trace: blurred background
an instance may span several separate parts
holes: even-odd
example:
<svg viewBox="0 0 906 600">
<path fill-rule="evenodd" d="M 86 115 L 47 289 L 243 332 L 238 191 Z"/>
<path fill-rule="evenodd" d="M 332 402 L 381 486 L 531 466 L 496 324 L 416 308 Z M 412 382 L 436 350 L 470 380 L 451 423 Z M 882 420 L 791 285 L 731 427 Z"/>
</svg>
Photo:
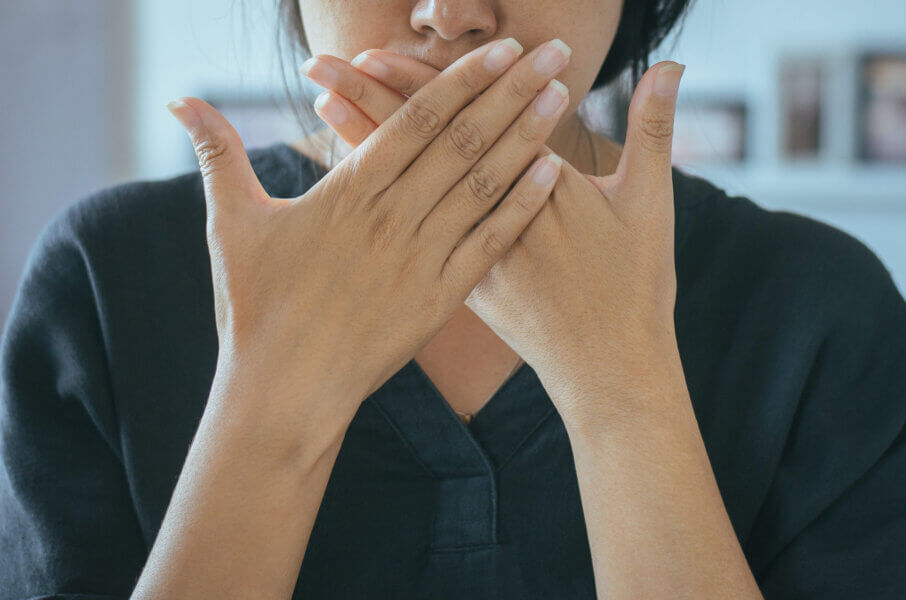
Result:
<svg viewBox="0 0 906 600">
<path fill-rule="evenodd" d="M 305 135 L 294 117 L 321 90 L 306 83 L 299 89 L 285 41 L 279 40 L 274 0 L 5 0 L 0 3 L 0 63 L 5 84 L 0 96 L 0 180 L 5 188 L 0 200 L 0 317 L 5 321 L 28 254 L 43 225 L 63 207 L 95 191 L 125 181 L 165 178 L 198 168 L 186 134 L 164 106 L 168 101 L 185 95 L 203 98 L 222 110 L 240 132 L 247 147 L 294 141 Z M 876 0 L 866 3 L 838 0 L 761 0 L 757 2 L 696 0 L 682 26 L 651 58 L 651 62 L 669 58 L 687 65 L 680 91 L 673 162 L 688 172 L 705 177 L 732 194 L 747 196 L 762 207 L 804 213 L 854 234 L 880 256 L 906 295 L 906 1 Z M 629 91 L 625 80 L 589 97 L 581 109 L 592 126 L 621 140 Z M 285 94 L 285 79 L 293 94 Z"/>
</svg>

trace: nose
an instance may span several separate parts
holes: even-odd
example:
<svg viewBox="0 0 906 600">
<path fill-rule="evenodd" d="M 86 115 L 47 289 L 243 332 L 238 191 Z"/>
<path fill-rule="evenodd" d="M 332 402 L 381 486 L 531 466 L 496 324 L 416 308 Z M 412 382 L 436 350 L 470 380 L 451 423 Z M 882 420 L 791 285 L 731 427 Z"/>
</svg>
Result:
<svg viewBox="0 0 906 600">
<path fill-rule="evenodd" d="M 418 0 L 412 11 L 410 20 L 411 28 L 426 36 L 433 30 L 437 35 L 446 40 L 452 40 L 467 34 L 479 41 L 491 37 L 496 33 L 497 21 L 493 9 L 489 4 L 489 0 Z"/>
</svg>

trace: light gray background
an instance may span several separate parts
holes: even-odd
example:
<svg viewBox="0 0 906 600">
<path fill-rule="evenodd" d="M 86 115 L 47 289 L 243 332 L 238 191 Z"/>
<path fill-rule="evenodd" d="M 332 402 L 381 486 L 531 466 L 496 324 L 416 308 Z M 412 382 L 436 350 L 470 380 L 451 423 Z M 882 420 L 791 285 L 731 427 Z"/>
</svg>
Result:
<svg viewBox="0 0 906 600">
<path fill-rule="evenodd" d="M 165 108 L 166 101 L 185 95 L 282 96 L 272 0 L 5 0 L 0 3 L 0 66 L 4 80 L 0 97 L 0 171 L 0 315 L 4 322 L 28 253 L 40 229 L 57 210 L 91 192 L 123 181 L 167 177 L 196 168 L 186 134 Z M 880 255 L 903 290 L 906 285 L 906 166 L 869 168 L 849 162 L 849 133 L 853 125 L 851 91 L 854 55 L 862 48 L 906 47 L 906 4 L 901 0 L 875 0 L 868 6 L 847 0 L 763 0 L 757 3 L 698 0 L 678 39 L 672 39 L 651 59 L 669 58 L 688 64 L 679 96 L 743 96 L 751 103 L 750 162 L 741 168 L 690 168 L 733 193 L 744 194 L 763 206 L 806 213 L 855 234 Z M 785 54 L 818 53 L 834 65 L 828 88 L 830 149 L 818 161 L 791 163 L 780 158 L 778 62 Z M 288 128 L 284 139 L 295 139 L 299 134 Z"/>
</svg>

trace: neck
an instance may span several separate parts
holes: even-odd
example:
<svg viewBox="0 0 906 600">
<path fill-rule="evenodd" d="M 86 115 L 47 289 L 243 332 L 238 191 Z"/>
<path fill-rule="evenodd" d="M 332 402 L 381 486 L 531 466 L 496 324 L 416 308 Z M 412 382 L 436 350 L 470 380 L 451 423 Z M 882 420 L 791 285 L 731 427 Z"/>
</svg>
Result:
<svg viewBox="0 0 906 600">
<path fill-rule="evenodd" d="M 561 121 L 547 142 L 547 146 L 562 157 L 580 172 L 586 174 L 604 176 L 615 173 L 622 154 L 623 146 L 603 135 L 588 130 L 579 117 L 578 112 L 574 111 L 570 116 Z M 596 153 L 592 151 L 592 143 L 596 149 Z M 597 166 L 593 159 L 597 154 Z"/>
<path fill-rule="evenodd" d="M 559 155 L 579 171 L 583 173 L 594 174 L 596 170 L 592 148 L 593 138 L 586 129 L 576 111 L 574 111 L 565 119 L 560 122 L 548 140 L 547 145 L 552 151 Z M 597 172 L 601 173 L 600 165 L 597 165 Z"/>
</svg>

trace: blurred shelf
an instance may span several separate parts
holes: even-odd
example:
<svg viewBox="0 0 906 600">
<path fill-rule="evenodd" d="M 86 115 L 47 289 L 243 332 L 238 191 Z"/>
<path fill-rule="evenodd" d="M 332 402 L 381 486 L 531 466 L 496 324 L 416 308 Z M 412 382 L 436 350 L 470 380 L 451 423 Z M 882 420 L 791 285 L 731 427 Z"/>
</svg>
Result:
<svg viewBox="0 0 906 600">
<path fill-rule="evenodd" d="M 899 165 L 792 161 L 780 164 L 765 163 L 694 165 L 673 164 L 686 172 L 703 177 L 734 195 L 742 195 L 767 208 L 783 208 L 792 207 L 813 210 L 867 210 L 900 213 L 906 213 L 906 165 Z"/>
</svg>

